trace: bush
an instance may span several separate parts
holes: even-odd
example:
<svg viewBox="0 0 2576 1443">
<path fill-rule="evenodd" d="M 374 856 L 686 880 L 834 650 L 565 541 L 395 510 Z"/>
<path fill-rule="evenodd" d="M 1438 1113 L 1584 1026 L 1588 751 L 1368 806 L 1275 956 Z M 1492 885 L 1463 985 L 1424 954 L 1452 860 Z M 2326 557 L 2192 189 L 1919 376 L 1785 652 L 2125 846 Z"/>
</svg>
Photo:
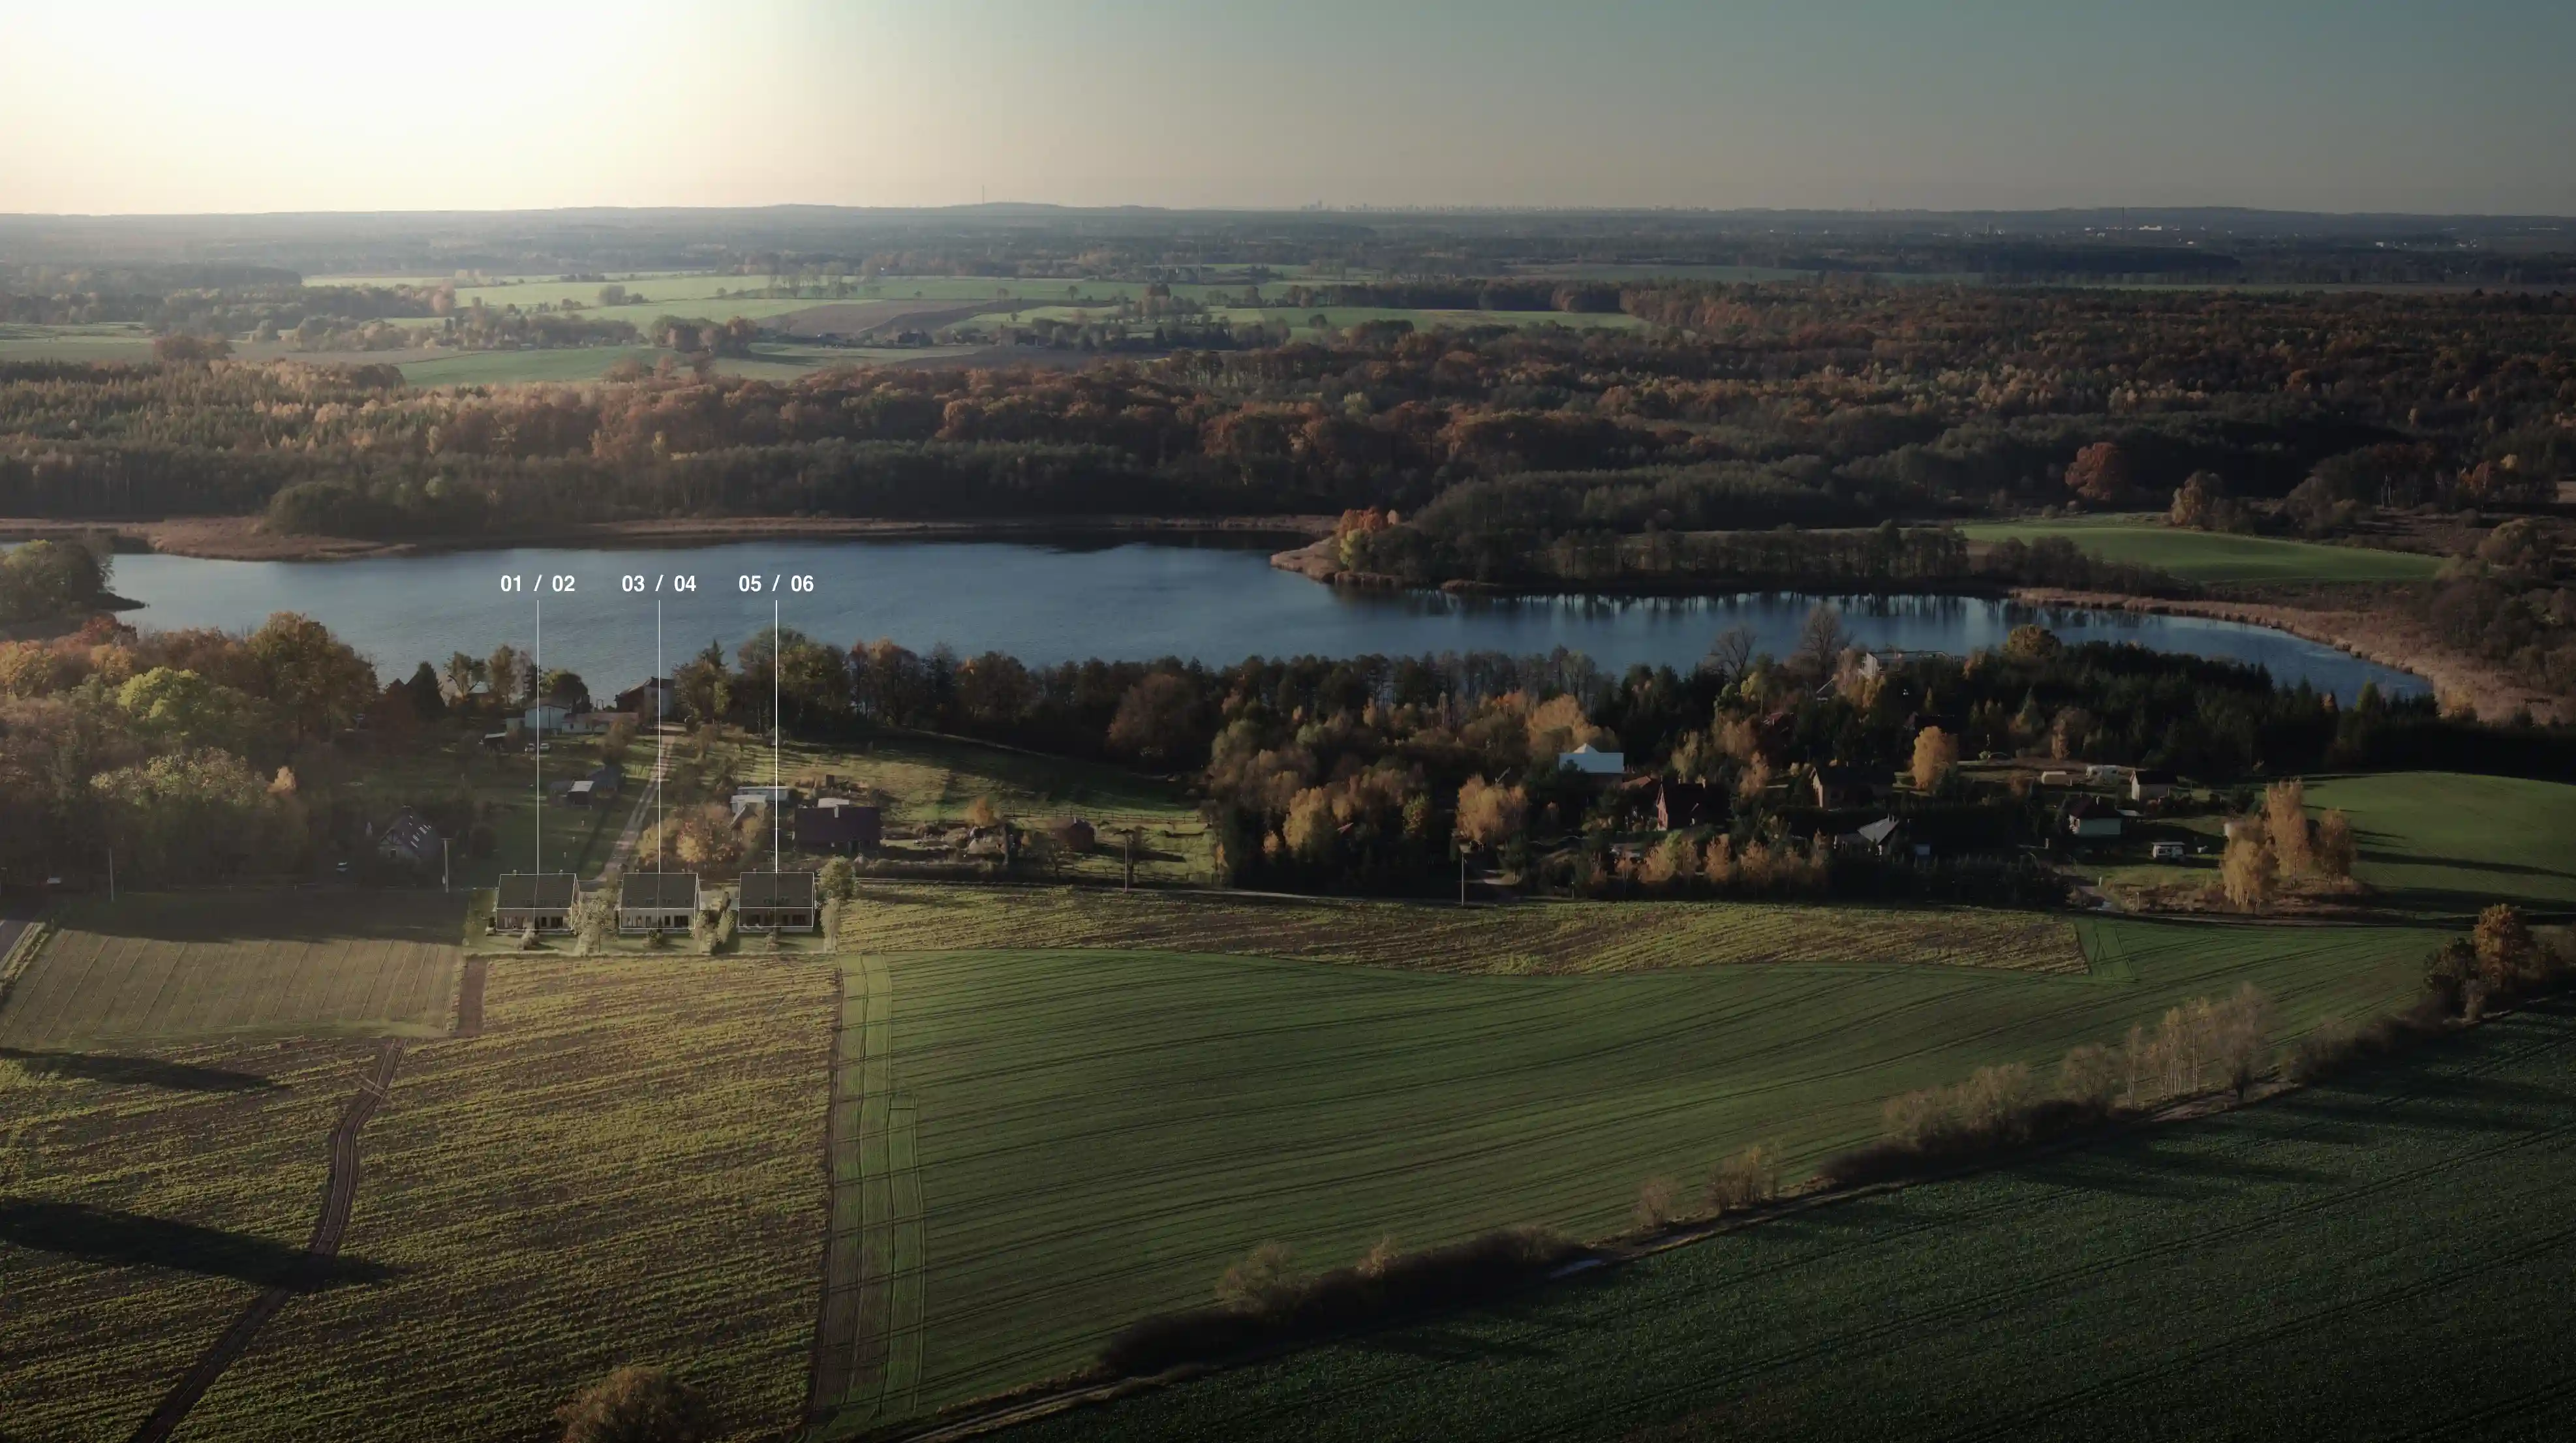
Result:
<svg viewBox="0 0 2576 1443">
<path fill-rule="evenodd" d="M 1215 1287 L 1218 1305 L 1240 1311 L 1257 1311 L 1276 1306 L 1299 1286 L 1290 1248 L 1283 1244 L 1265 1241 L 1242 1260 L 1226 1268 Z"/>
<path fill-rule="evenodd" d="M 702 1443 L 719 1435 L 717 1420 L 703 1398 L 663 1368 L 631 1365 L 619 1368 L 558 1411 L 557 1417 L 565 1426 L 564 1443 Z"/>
<path fill-rule="evenodd" d="M 1153 1316 L 1129 1326 L 1111 1339 L 1100 1356 L 1100 1368 L 1113 1375 L 1146 1376 L 1184 1363 L 1221 1358 L 1257 1347 L 1324 1335 L 1420 1311 L 1489 1300 L 1587 1252 L 1580 1245 L 1543 1228 L 1515 1228 L 1491 1232 L 1459 1244 L 1397 1255 L 1383 1241 L 1357 1264 L 1305 1278 L 1281 1278 L 1243 1294 L 1247 1301 Z"/>
<path fill-rule="evenodd" d="M 1657 1232 L 1668 1226 L 1675 1217 L 1676 1185 L 1668 1178 L 1657 1177 L 1647 1179 L 1640 1186 L 1632 1214 L 1634 1227 L 1641 1232 Z"/>
<path fill-rule="evenodd" d="M 1775 1155 L 1760 1146 L 1750 1147 L 1718 1164 L 1711 1176 L 1705 1194 L 1710 1211 L 1719 1215 L 1748 1209 L 1773 1200 L 1778 1193 L 1778 1170 Z"/>
</svg>

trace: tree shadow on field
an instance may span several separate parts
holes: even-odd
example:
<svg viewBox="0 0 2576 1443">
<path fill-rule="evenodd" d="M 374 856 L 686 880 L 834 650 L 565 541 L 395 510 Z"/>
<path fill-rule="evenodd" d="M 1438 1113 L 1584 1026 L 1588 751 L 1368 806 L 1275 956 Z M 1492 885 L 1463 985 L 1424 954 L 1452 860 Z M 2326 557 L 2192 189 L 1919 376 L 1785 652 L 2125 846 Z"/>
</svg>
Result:
<svg viewBox="0 0 2576 1443">
<path fill-rule="evenodd" d="M 107 1054 L 24 1050 L 0 1046 L 0 1059 L 20 1062 L 33 1076 L 154 1087 L 168 1090 L 219 1093 L 263 1091 L 283 1086 L 271 1079 L 247 1072 Z"/>
<path fill-rule="evenodd" d="M 284 1287 L 300 1292 L 316 1292 L 348 1284 L 378 1285 L 399 1276 L 401 1269 L 361 1259 L 311 1257 L 303 1248 L 235 1232 L 76 1203 L 0 1198 L 0 1243 L 101 1265 L 153 1267 L 237 1280 L 258 1287 Z"/>
<path fill-rule="evenodd" d="M 2019 1170 L 2032 1180 L 2081 1191 L 2182 1201 L 2229 1195 L 2252 1183 L 2313 1188 L 2347 1181 L 2345 1174 L 2327 1170 L 2254 1160 L 2242 1155 L 2176 1148 L 2146 1141 L 2113 1150 L 2070 1152 L 2029 1163 Z"/>
</svg>

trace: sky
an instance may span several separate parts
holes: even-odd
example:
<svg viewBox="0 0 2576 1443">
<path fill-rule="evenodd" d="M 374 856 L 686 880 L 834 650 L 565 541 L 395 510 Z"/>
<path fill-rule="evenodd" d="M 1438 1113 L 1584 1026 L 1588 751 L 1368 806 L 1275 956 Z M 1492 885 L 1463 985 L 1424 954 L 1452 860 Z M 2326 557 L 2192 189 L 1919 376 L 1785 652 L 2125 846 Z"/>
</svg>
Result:
<svg viewBox="0 0 2576 1443">
<path fill-rule="evenodd" d="M 1489 206 L 2013 209 L 2105 205 L 2234 205 L 2303 210 L 2576 214 L 2576 4 L 2566 0 L 2152 0 L 1805 0 L 1781 4 L 1677 0 L 1302 0 L 1287 5 L 1204 0 L 736 0 L 732 3 L 155 4 L 0 0 L 0 213 L 155 213 L 815 204 L 914 206 L 1003 201 L 1203 207 Z"/>
</svg>

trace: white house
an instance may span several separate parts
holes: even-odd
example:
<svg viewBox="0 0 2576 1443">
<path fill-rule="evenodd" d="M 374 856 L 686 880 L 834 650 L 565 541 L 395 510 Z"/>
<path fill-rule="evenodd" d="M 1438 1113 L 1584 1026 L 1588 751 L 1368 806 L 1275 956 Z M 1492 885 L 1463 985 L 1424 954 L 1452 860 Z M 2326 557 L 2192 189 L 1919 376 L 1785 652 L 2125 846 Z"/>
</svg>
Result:
<svg viewBox="0 0 2576 1443">
<path fill-rule="evenodd" d="M 1557 767 L 1562 772 L 1573 772 L 1596 777 L 1618 778 L 1624 774 L 1624 754 L 1620 752 L 1600 751 L 1587 742 L 1572 752 L 1558 754 Z"/>
</svg>

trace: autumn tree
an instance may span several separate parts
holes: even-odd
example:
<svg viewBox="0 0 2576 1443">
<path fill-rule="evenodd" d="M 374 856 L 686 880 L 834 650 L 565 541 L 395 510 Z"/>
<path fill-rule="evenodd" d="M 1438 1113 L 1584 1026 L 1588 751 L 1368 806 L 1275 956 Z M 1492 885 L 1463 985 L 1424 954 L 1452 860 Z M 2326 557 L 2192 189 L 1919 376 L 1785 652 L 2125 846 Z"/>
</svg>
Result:
<svg viewBox="0 0 2576 1443">
<path fill-rule="evenodd" d="M 1522 830 L 1527 806 L 1526 792 L 1520 787 L 1490 784 L 1480 775 L 1471 777 L 1459 788 L 1456 833 L 1464 845 L 1486 848 L 1498 847 Z"/>
<path fill-rule="evenodd" d="M 2312 854 L 2304 801 L 2304 782 L 2292 778 L 2272 783 L 2267 789 L 2265 797 L 2265 829 L 2282 869 L 2290 873 L 2306 872 L 2312 869 Z"/>
<path fill-rule="evenodd" d="M 2472 932 L 2471 941 L 2480 975 L 2490 987 L 2505 988 L 2521 980 L 2537 956 L 2537 944 L 2530 927 L 2518 909 L 2509 904 L 2499 903 L 2483 909 Z"/>
<path fill-rule="evenodd" d="M 1939 726 L 1923 728 L 1915 740 L 1912 756 L 1912 776 L 1917 789 L 1926 793 L 1938 791 L 1955 772 L 1959 761 L 1960 749 L 1957 739 Z"/>
<path fill-rule="evenodd" d="M 281 710 L 299 739 L 325 738 L 350 724 L 378 694 L 372 668 L 349 647 L 335 638 L 322 624 L 296 613 L 276 613 L 248 639 L 247 648 L 262 669 L 267 699 Z"/>
<path fill-rule="evenodd" d="M 2088 502 L 2101 505 L 2116 504 L 2128 495 L 2133 485 L 2129 458 L 2115 442 L 2101 441 L 2082 448 L 2066 470 L 2065 481 L 2069 489 Z"/>
<path fill-rule="evenodd" d="M 2357 842 L 2349 815 L 2340 809 L 2327 811 L 2319 820 L 2312 848 L 2313 862 L 2319 873 L 2329 878 L 2346 879 L 2351 877 L 2357 857 Z"/>
<path fill-rule="evenodd" d="M 2259 822 L 2250 821 L 2239 826 L 2226 845 L 2222 860 L 2222 886 L 2229 901 L 2239 912 L 2260 912 L 2267 908 L 2277 891 L 2280 868 L 2274 849 Z"/>
<path fill-rule="evenodd" d="M 1107 744 L 1114 751 L 1146 761 L 1167 764 L 1183 759 L 1196 735 L 1194 719 L 1198 703 L 1196 693 L 1185 678 L 1167 671 L 1156 671 L 1138 680 L 1121 699 L 1107 732 Z"/>
</svg>

